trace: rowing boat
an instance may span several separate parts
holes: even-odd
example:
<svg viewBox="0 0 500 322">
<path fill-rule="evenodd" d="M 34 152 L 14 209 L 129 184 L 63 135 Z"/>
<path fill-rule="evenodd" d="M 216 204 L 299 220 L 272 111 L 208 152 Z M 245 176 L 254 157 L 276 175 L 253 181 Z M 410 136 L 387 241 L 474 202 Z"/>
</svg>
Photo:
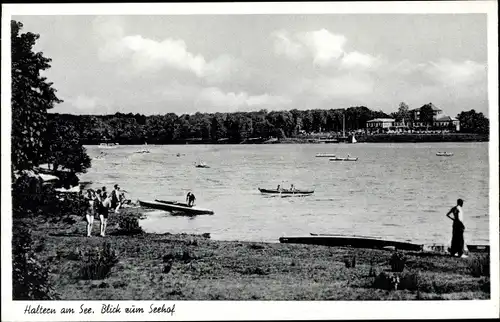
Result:
<svg viewBox="0 0 500 322">
<path fill-rule="evenodd" d="M 320 153 L 316 154 L 316 157 L 333 157 L 331 158 L 335 157 L 335 154 L 325 153 Z"/>
<path fill-rule="evenodd" d="M 184 212 L 193 215 L 210 215 L 214 214 L 214 211 L 207 209 L 189 206 L 187 204 L 179 203 L 172 201 L 163 201 L 159 200 L 151 201 L 145 201 L 139 200 L 139 204 L 144 207 L 155 209 L 163 210 L 171 212 Z"/>
<path fill-rule="evenodd" d="M 310 194 L 314 193 L 314 190 L 295 190 L 279 189 L 281 190 L 273 189 L 264 189 L 258 188 L 258 189 L 261 193 L 268 194 L 278 194 L 295 195 L 299 195 Z"/>
<path fill-rule="evenodd" d="M 428 245 L 399 241 L 386 240 L 379 237 L 375 237 L 355 235 L 323 234 L 310 233 L 310 236 L 290 237 L 282 237 L 278 239 L 282 243 L 289 243 L 308 244 L 329 246 L 344 247 L 369 248 L 376 249 L 392 249 L 429 252 L 438 253 L 446 253 L 447 248 L 445 245 L 437 244 Z M 467 244 L 468 251 L 472 253 L 487 253 L 491 250 L 489 245 L 471 245 Z"/>
<path fill-rule="evenodd" d="M 422 249 L 422 245 L 399 241 L 386 240 L 379 238 L 360 236 L 327 235 L 312 235 L 310 236 L 286 237 L 280 237 L 279 240 L 281 243 L 285 243 L 308 244 L 330 246 L 343 247 L 366 248 L 378 249 L 391 248 L 402 250 L 421 251 Z"/>
<path fill-rule="evenodd" d="M 454 154 L 450 152 L 438 152 L 437 151 L 436 156 L 453 156 Z"/>
<path fill-rule="evenodd" d="M 348 158 L 340 158 L 336 157 L 334 158 L 330 158 L 329 161 L 357 161 L 358 159 L 358 157 L 354 158 L 346 157 Z"/>
</svg>

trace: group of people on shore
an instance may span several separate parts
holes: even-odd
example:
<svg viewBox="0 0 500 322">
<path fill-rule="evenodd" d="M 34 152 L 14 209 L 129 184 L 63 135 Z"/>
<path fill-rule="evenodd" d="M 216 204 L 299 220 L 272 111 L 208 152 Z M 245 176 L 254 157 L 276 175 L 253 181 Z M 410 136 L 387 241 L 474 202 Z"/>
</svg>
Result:
<svg viewBox="0 0 500 322">
<path fill-rule="evenodd" d="M 110 211 L 114 213 L 118 213 L 121 206 L 126 202 L 125 194 L 122 190 L 121 192 L 119 184 L 115 184 L 113 190 L 108 194 L 105 186 L 100 189 L 95 190 L 91 189 L 88 189 L 85 198 L 87 200 L 88 206 L 86 213 L 87 229 L 87 236 L 91 236 L 95 216 L 100 220 L 100 236 L 104 237 L 106 232 L 107 222 Z"/>
</svg>

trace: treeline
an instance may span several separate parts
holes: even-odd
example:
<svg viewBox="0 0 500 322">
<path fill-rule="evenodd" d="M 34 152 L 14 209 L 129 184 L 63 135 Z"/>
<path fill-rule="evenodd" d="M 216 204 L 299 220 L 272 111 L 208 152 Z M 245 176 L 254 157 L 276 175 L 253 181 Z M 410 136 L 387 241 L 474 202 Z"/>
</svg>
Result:
<svg viewBox="0 0 500 322">
<path fill-rule="evenodd" d="M 201 113 L 177 115 L 173 113 L 147 116 L 140 114 L 129 114 L 118 113 L 111 115 L 89 115 L 49 114 L 49 128 L 58 128 L 77 135 L 83 144 L 98 144 L 104 142 L 112 142 L 122 144 L 169 144 L 184 143 L 188 141 L 198 141 L 210 143 L 237 143 L 259 139 L 264 140 L 272 137 L 281 139 L 295 137 L 305 133 L 316 133 L 325 132 L 341 134 L 344 128 L 347 132 L 366 128 L 366 122 L 375 118 L 394 118 L 399 121 L 408 112 L 402 112 L 409 109 L 405 106 L 398 111 L 389 115 L 381 111 L 373 111 L 363 105 L 346 109 L 314 110 L 267 111 L 263 110 L 252 112 L 220 113 Z M 489 121 L 483 114 L 472 111 L 462 112 L 457 116 L 461 123 L 461 132 L 468 133 L 489 134 Z M 406 121 L 412 121 L 410 114 Z"/>
<path fill-rule="evenodd" d="M 218 142 L 237 143 L 258 138 L 264 139 L 273 137 L 278 138 L 296 137 L 302 133 L 325 132 L 342 132 L 344 120 L 346 131 L 364 129 L 367 121 L 374 118 L 389 117 L 386 113 L 379 111 L 373 111 L 363 105 L 346 109 L 314 110 L 269 111 L 263 110 L 252 112 L 220 113 L 197 113 L 192 115 L 184 114 L 179 116 L 172 113 L 147 116 L 140 114 L 130 114 L 117 113 L 113 115 L 86 115 L 50 114 L 50 123 L 57 127 L 70 127 L 79 134 L 81 141 L 85 144 L 97 144 L 103 142 L 114 142 L 122 144 L 170 144 L 181 143 L 191 140 L 201 140 L 205 142 Z"/>
</svg>

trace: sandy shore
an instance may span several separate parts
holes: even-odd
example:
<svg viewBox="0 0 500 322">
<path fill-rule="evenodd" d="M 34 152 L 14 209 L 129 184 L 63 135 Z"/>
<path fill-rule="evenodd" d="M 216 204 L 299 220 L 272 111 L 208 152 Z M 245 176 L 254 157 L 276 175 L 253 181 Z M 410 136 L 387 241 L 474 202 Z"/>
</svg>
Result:
<svg viewBox="0 0 500 322">
<path fill-rule="evenodd" d="M 37 257 L 50 267 L 50 282 L 61 300 L 160 300 L 164 299 L 181 300 L 403 300 L 426 299 L 486 299 L 490 297 L 489 277 L 474 277 L 471 270 L 480 255 L 472 254 L 467 260 L 442 256 L 406 252 L 406 270 L 399 274 L 391 273 L 390 259 L 393 252 L 382 250 L 356 249 L 308 245 L 260 243 L 231 241 L 216 241 L 201 235 L 171 234 L 142 234 L 131 236 L 120 234 L 116 222 L 117 216 L 111 216 L 107 237 L 97 237 L 99 221 L 94 224 L 94 237 L 85 237 L 86 224 L 80 217 L 75 224 L 54 224 L 37 222 L 32 233 L 37 246 Z M 82 269 L 88 261 L 83 254 L 90 249 L 102 248 L 106 243 L 116 255 L 117 261 L 111 268 L 107 277 L 99 280 L 82 279 Z M 141 214 L 140 209 L 124 209 L 120 216 L 137 216 Z M 385 281 L 392 276 L 398 276 L 399 284 L 395 285 Z M 352 263 L 355 258 L 355 267 L 347 267 L 346 262 Z"/>
</svg>

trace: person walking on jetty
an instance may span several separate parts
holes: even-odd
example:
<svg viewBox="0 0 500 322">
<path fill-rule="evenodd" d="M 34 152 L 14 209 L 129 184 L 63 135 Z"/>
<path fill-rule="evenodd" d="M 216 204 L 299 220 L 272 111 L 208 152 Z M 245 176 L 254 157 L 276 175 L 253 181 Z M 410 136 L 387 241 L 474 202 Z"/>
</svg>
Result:
<svg viewBox="0 0 500 322">
<path fill-rule="evenodd" d="M 193 206 L 196 199 L 195 195 L 192 192 L 188 192 L 188 193 L 186 197 L 186 201 L 188 206 L 191 207 Z"/>
<path fill-rule="evenodd" d="M 451 208 L 446 215 L 449 218 L 453 221 L 452 232 L 452 236 L 450 252 L 452 256 L 457 256 L 463 258 L 468 258 L 464 253 L 465 244 L 464 239 L 464 233 L 465 229 L 463 213 L 463 202 L 462 198 L 457 200 L 457 205 Z"/>
</svg>

